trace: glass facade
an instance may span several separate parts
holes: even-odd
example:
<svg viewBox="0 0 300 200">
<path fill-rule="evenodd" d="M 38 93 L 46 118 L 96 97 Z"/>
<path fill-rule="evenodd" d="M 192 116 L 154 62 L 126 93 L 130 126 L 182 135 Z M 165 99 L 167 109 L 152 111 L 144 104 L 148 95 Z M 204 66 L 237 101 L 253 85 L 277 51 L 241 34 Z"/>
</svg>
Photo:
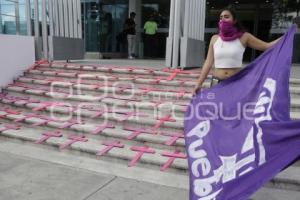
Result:
<svg viewBox="0 0 300 200">
<path fill-rule="evenodd" d="M 128 16 L 128 0 L 91 0 L 87 1 L 83 0 L 82 4 L 84 31 L 83 30 L 85 41 L 86 47 L 86 51 L 91 52 L 114 52 L 127 51 L 122 45 L 122 41 L 118 40 L 118 35 L 122 32 L 124 23 Z"/>
<path fill-rule="evenodd" d="M 293 19 L 300 15 L 300 0 L 228 0 L 224 1 L 212 0 L 207 0 L 205 36 L 206 48 L 212 35 L 217 33 L 217 25 L 220 10 L 228 5 L 233 5 L 237 11 L 238 19 L 247 31 L 265 41 L 270 41 L 281 36 L 291 24 Z M 85 41 L 85 52 L 116 53 L 127 53 L 126 38 L 122 37 L 122 34 L 124 23 L 128 16 L 129 4 L 129 0 L 81 0 L 82 35 Z M 138 34 L 142 34 L 144 24 L 151 14 L 155 18 L 159 27 L 156 37 L 157 48 L 154 49 L 157 52 L 156 57 L 161 58 L 165 57 L 166 40 L 168 33 L 170 10 L 170 0 L 139 0 L 139 12 L 142 16 L 138 16 L 140 23 L 137 27 Z M 30 20 L 34 33 L 34 26 L 33 22 L 34 16 L 34 0 L 30 0 L 31 12 L 30 19 L 27 19 L 25 14 L 26 6 L 25 4 L 26 0 L 0 0 L 0 33 L 5 34 L 16 34 L 27 35 L 27 29 L 26 22 Z M 244 57 L 244 61 L 250 61 L 262 53 L 248 48 Z M 41 8 L 42 0 L 39 0 L 39 26 L 41 31 Z M 300 34 L 298 30 L 295 41 L 299 43 Z M 47 21 L 49 24 L 49 17 L 47 16 Z M 140 42 L 143 42 L 142 37 Z"/>
<path fill-rule="evenodd" d="M 25 12 L 25 0 L 0 0 L 0 33 L 5 34 L 17 34 L 26 35 L 27 33 L 26 19 Z"/>
<path fill-rule="evenodd" d="M 266 41 L 271 41 L 281 36 L 291 25 L 294 18 L 299 15 L 300 5 L 300 0 L 246 0 L 226 1 L 207 0 L 206 26 L 205 37 L 205 41 L 209 42 L 211 36 L 217 33 L 217 25 L 219 18 L 220 10 L 228 5 L 231 2 L 237 12 L 238 19 L 245 30 L 251 33 L 260 39 Z M 257 51 L 247 48 L 244 57 L 244 61 L 250 61 L 261 54 L 262 52 Z M 206 46 L 208 47 L 208 43 Z"/>
</svg>

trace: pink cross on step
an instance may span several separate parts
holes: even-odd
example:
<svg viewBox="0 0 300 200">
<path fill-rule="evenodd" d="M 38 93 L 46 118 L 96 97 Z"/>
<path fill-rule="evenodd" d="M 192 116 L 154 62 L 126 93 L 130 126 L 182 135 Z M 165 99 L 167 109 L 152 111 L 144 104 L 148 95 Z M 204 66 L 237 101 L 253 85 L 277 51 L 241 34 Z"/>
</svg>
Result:
<svg viewBox="0 0 300 200">
<path fill-rule="evenodd" d="M 0 128 L 0 132 L 3 132 L 9 130 L 19 130 L 21 126 L 6 124 L 4 124 L 4 126 L 1 130 Z"/>
<path fill-rule="evenodd" d="M 38 100 L 36 100 L 28 98 L 29 99 L 21 99 L 17 101 L 24 101 L 22 103 L 18 102 L 18 105 L 22 106 L 21 105 L 23 106 L 26 105 L 30 103 L 40 103 L 40 101 Z"/>
<path fill-rule="evenodd" d="M 160 106 L 160 105 L 165 103 L 165 101 L 151 101 L 151 103 L 154 103 L 154 107 L 156 107 L 156 108 Z"/>
<path fill-rule="evenodd" d="M 62 137 L 62 133 L 59 131 L 54 131 L 52 132 L 46 132 L 42 134 L 44 136 L 40 139 L 35 141 L 34 143 L 36 144 L 40 144 L 47 141 L 49 138 L 54 137 Z"/>
<path fill-rule="evenodd" d="M 155 91 L 155 89 L 153 88 L 140 88 L 138 89 L 143 90 L 137 93 L 139 95 L 143 95 L 153 91 Z"/>
<path fill-rule="evenodd" d="M 133 67 L 129 67 L 125 69 L 129 72 L 132 72 L 136 69 Z"/>
<path fill-rule="evenodd" d="M 14 96 L 5 96 L 1 99 L 4 100 L 6 101 L 4 102 L 10 103 L 8 104 L 15 103 L 17 101 L 19 101 L 19 98 Z"/>
<path fill-rule="evenodd" d="M 25 89 L 23 91 L 27 89 L 31 89 L 32 88 L 27 85 L 23 83 L 15 83 L 7 85 L 10 87 L 21 87 Z"/>
<path fill-rule="evenodd" d="M 34 123 L 34 124 L 31 125 L 34 127 L 39 126 L 46 125 L 50 122 L 60 122 L 60 120 L 51 118 L 52 117 L 44 116 L 39 116 L 40 119 L 45 120 L 43 121 Z"/>
<path fill-rule="evenodd" d="M 147 115 L 135 112 L 126 112 L 118 111 L 115 113 L 119 114 L 123 114 L 123 116 L 117 119 L 120 123 L 121 122 L 128 120 L 130 117 L 135 116 L 146 117 Z"/>
<path fill-rule="evenodd" d="M 4 118 L 11 114 L 12 115 L 20 115 L 21 112 L 17 110 L 13 110 L 8 108 L 3 108 L 5 109 L 0 109 L 0 111 L 6 112 L 6 114 L 0 114 L 0 118 Z"/>
<path fill-rule="evenodd" d="M 61 129 L 69 128 L 74 125 L 77 124 L 83 124 L 83 122 L 75 119 L 72 119 L 70 120 L 59 127 Z"/>
<path fill-rule="evenodd" d="M 144 154 L 146 153 L 151 154 L 155 154 L 155 150 L 152 149 L 147 146 L 140 147 L 134 146 L 130 148 L 130 150 L 138 152 L 134 158 L 129 162 L 128 166 L 131 167 L 135 166 L 138 160 L 139 161 L 143 155 Z"/>
<path fill-rule="evenodd" d="M 185 90 L 181 90 L 177 92 L 176 95 L 177 99 L 182 98 L 186 93 L 186 91 Z"/>
<path fill-rule="evenodd" d="M 170 72 L 172 72 L 168 78 L 166 79 L 169 81 L 173 80 L 177 75 L 177 74 L 183 70 L 179 69 L 176 69 L 172 71 Z"/>
<path fill-rule="evenodd" d="M 104 130 L 108 128 L 111 128 L 112 129 L 116 127 L 112 124 L 104 123 L 96 127 L 96 129 L 91 132 L 92 135 L 96 135 L 100 133 Z"/>
<path fill-rule="evenodd" d="M 162 134 L 161 132 L 161 135 L 168 136 L 172 137 L 167 141 L 166 140 L 165 145 L 171 146 L 175 144 L 178 139 L 183 138 L 184 138 L 184 137 L 183 133 L 177 133 L 171 134 L 173 133 L 167 133 L 163 132 Z"/>
<path fill-rule="evenodd" d="M 60 146 L 59 149 L 62 150 L 67 148 L 73 144 L 77 142 L 86 142 L 89 140 L 84 136 L 70 136 L 68 137 L 69 141 L 68 142 Z"/>
<path fill-rule="evenodd" d="M 34 111 L 40 111 L 49 107 L 55 106 L 59 106 L 64 105 L 63 103 L 59 102 L 41 102 L 39 106 L 35 108 L 31 109 Z"/>
<path fill-rule="evenodd" d="M 164 171 L 169 168 L 169 166 L 173 163 L 175 159 L 185 159 L 188 157 L 184 154 L 179 152 L 181 151 L 177 150 L 176 151 L 172 153 L 173 152 L 165 152 L 161 154 L 161 156 L 168 157 L 169 157 L 168 161 L 164 164 L 160 170 L 160 171 Z"/>
<path fill-rule="evenodd" d="M 157 77 L 155 80 L 150 82 L 150 84 L 159 84 L 161 80 L 164 80 L 164 77 Z"/>
<path fill-rule="evenodd" d="M 93 119 L 94 119 L 101 116 L 106 113 L 111 113 L 112 112 L 111 109 L 98 109 L 92 108 L 94 109 L 87 109 L 90 111 L 96 112 L 90 117 Z"/>
<path fill-rule="evenodd" d="M 98 156 L 102 156 L 106 154 L 111 150 L 114 148 L 124 148 L 124 147 L 123 143 L 122 145 L 120 141 L 109 141 L 102 143 L 102 144 L 106 146 L 106 147 L 98 152 L 97 153 L 96 155 Z"/>
<path fill-rule="evenodd" d="M 31 118 L 38 117 L 38 115 L 34 113 L 30 113 L 28 114 L 24 114 L 26 115 L 18 119 L 15 119 L 14 122 L 18 123 L 19 122 L 23 122 L 27 119 Z"/>
<path fill-rule="evenodd" d="M 176 120 L 174 119 L 172 119 L 171 115 L 167 115 L 167 116 L 161 118 L 157 118 L 157 120 L 159 120 L 153 128 L 153 133 L 156 134 L 158 129 L 166 122 L 176 122 Z"/>
<path fill-rule="evenodd" d="M 150 132 L 145 129 L 147 128 L 138 128 L 128 127 L 124 127 L 123 130 L 129 131 L 133 132 L 127 137 L 128 140 L 132 140 L 141 134 L 146 133 L 150 134 L 148 133 Z"/>
</svg>

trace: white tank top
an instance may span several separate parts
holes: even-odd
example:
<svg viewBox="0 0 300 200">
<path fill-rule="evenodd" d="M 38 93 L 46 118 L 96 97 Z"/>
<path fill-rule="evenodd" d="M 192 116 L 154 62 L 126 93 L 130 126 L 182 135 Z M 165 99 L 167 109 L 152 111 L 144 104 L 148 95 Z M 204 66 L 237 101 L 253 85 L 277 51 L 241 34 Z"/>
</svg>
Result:
<svg viewBox="0 0 300 200">
<path fill-rule="evenodd" d="M 243 55 L 245 51 L 245 47 L 242 44 L 239 38 L 236 39 L 231 41 L 224 41 L 219 37 L 213 46 L 214 52 L 214 60 L 215 68 L 240 68 L 242 67 Z"/>
</svg>

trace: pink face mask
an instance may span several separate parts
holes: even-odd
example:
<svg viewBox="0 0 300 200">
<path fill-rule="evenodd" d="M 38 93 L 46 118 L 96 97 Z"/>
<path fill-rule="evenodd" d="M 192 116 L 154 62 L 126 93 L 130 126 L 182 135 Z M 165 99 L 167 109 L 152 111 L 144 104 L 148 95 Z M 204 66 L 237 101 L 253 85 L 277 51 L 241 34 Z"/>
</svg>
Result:
<svg viewBox="0 0 300 200">
<path fill-rule="evenodd" d="M 219 24 L 219 35 L 222 39 L 222 40 L 227 41 L 236 40 L 234 39 L 240 38 L 243 34 L 243 32 L 239 31 L 236 27 L 233 22 L 229 21 L 220 20 L 218 26 Z"/>
</svg>

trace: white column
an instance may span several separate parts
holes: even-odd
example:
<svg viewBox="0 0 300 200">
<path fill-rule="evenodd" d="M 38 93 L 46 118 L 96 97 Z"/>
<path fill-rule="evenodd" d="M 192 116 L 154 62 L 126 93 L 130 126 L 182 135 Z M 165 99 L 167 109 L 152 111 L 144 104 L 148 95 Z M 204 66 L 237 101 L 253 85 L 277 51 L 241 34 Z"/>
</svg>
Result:
<svg viewBox="0 0 300 200">
<path fill-rule="evenodd" d="M 59 11 L 58 4 L 58 0 L 53 0 L 53 9 L 54 7 L 53 12 L 54 10 L 53 14 L 54 18 L 53 16 L 54 20 L 54 34 L 55 36 L 59 36 L 60 35 L 59 28 L 60 30 L 59 25 Z"/>
<path fill-rule="evenodd" d="M 36 42 L 37 42 L 38 38 L 40 34 L 39 29 L 39 5 L 38 0 L 34 0 L 34 30 Z"/>
<path fill-rule="evenodd" d="M 74 38 L 78 38 L 78 26 L 77 28 L 78 24 L 78 19 L 77 4 L 77 0 L 72 0 L 72 4 L 73 16 L 73 26 Z"/>
<path fill-rule="evenodd" d="M 46 59 L 48 59 L 48 39 L 47 22 L 47 13 L 46 0 L 42 0 L 42 30 L 43 46 L 43 57 Z"/>
<path fill-rule="evenodd" d="M 180 31 L 181 21 L 181 0 L 175 0 L 175 19 L 174 30 L 173 47 L 172 64 L 172 68 L 176 68 L 179 64 L 179 53 L 180 41 L 181 35 Z"/>
<path fill-rule="evenodd" d="M 68 17 L 69 21 L 68 19 L 69 25 L 69 37 L 73 38 L 74 37 L 73 22 L 73 7 L 72 3 L 73 4 L 72 0 L 68 0 Z"/>
<path fill-rule="evenodd" d="M 64 19 L 63 18 L 64 23 L 65 37 L 69 37 L 70 36 L 69 29 L 69 22 L 68 7 L 68 0 L 61 0 L 63 1 L 63 5 Z"/>
<path fill-rule="evenodd" d="M 2 15 L 0 15 L 0 33 L 3 33 L 2 24 Z M 0 4 L 0 12 L 1 10 L 1 2 Z"/>
<path fill-rule="evenodd" d="M 170 15 L 169 30 L 169 37 L 173 37 L 174 35 L 174 26 L 175 10 L 175 0 L 171 0 L 170 11 Z"/>
<path fill-rule="evenodd" d="M 54 34 L 54 21 L 53 17 L 54 19 L 54 15 L 53 12 L 54 14 L 53 0 L 48 0 L 48 9 L 49 7 L 48 11 L 49 15 L 49 20 L 50 36 L 53 36 Z"/>
<path fill-rule="evenodd" d="M 30 36 L 32 35 L 31 17 L 31 11 L 30 4 L 30 0 L 26 0 L 25 3 L 25 7 L 26 23 L 27 31 L 27 35 Z M 0 27 L 0 29 L 2 24 L 1 21 L 0 19 L 0 24 L 1 24 Z M 0 9 L 1 11 L 1 7 Z M 1 33 L 1 30 L 0 31 Z"/>
<path fill-rule="evenodd" d="M 204 41 L 205 31 L 205 25 L 206 9 L 206 0 L 202 0 L 205 2 L 201 3 L 201 9 L 199 10 L 201 10 L 200 14 L 201 13 L 200 17 L 201 21 L 200 19 L 199 35 L 199 39 L 203 41 Z"/>
<path fill-rule="evenodd" d="M 58 17 L 59 25 L 59 36 L 61 37 L 65 37 L 64 19 L 63 1 L 64 0 L 57 0 L 58 2 L 58 7 L 59 19 Z"/>
<path fill-rule="evenodd" d="M 20 20 L 19 5 L 19 1 L 16 1 L 15 4 L 15 12 L 16 26 L 16 34 L 19 35 L 20 35 Z"/>
<path fill-rule="evenodd" d="M 77 0 L 77 11 L 78 15 L 76 16 L 78 16 L 77 20 L 78 34 L 78 38 L 82 38 L 82 26 L 81 11 L 81 1 L 79 0 Z"/>
<path fill-rule="evenodd" d="M 188 21 L 189 23 L 190 15 L 189 11 L 190 5 L 190 1 L 185 1 L 185 8 L 184 23 L 184 34 L 182 34 L 186 37 L 188 37 L 189 33 L 189 26 L 190 28 Z"/>
</svg>

